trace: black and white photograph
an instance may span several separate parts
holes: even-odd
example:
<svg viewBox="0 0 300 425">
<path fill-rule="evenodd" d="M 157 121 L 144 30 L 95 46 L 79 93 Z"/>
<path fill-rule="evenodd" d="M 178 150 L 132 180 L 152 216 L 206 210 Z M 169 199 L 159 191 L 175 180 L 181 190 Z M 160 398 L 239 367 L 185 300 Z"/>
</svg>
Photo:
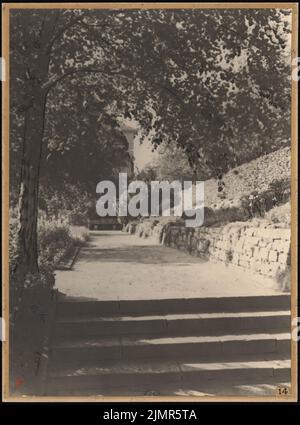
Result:
<svg viewBox="0 0 300 425">
<path fill-rule="evenodd" d="M 169 3 L 4 3 L 2 76 L 4 92 L 3 113 L 3 311 L 4 397 L 6 401 L 114 400 L 201 401 L 235 400 L 290 401 L 297 399 L 297 358 L 296 219 L 297 173 L 296 153 L 297 79 L 297 3 Z"/>
</svg>

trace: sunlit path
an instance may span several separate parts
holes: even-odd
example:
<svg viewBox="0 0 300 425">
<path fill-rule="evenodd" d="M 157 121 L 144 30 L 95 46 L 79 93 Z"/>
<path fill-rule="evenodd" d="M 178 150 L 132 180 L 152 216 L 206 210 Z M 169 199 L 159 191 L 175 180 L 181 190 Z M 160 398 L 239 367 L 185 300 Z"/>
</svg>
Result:
<svg viewBox="0 0 300 425">
<path fill-rule="evenodd" d="M 277 293 L 275 285 L 273 280 L 248 273 L 240 269 L 232 269 L 220 264 L 212 264 L 181 251 L 158 245 L 150 240 L 141 238 L 121 232 L 105 231 L 101 232 L 92 232 L 91 240 L 88 246 L 82 249 L 78 259 L 72 271 L 56 271 L 56 286 L 59 291 L 69 296 L 88 298 L 99 300 L 180 298 L 258 295 Z"/>
</svg>

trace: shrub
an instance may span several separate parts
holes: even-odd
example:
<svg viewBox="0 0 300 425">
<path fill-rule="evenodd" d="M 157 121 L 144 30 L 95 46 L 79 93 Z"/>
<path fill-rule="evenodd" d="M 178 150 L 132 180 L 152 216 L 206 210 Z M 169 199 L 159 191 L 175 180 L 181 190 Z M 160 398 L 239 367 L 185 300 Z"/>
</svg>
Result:
<svg viewBox="0 0 300 425">
<path fill-rule="evenodd" d="M 89 233 L 85 227 L 70 226 L 59 221 L 53 220 L 48 222 L 44 217 L 39 221 L 38 234 L 38 242 L 39 266 L 43 268 L 55 268 L 59 262 L 63 260 L 71 254 L 74 249 L 75 245 L 83 245 L 89 238 Z M 16 219 L 10 219 L 9 240 L 10 274 L 14 270 L 18 255 L 17 249 L 18 249 L 17 241 L 18 235 L 18 223 Z"/>
<path fill-rule="evenodd" d="M 43 184 L 40 193 L 41 193 L 39 206 L 40 210 L 44 212 L 48 221 L 62 217 L 69 223 L 75 225 L 86 225 L 89 211 L 92 207 L 93 203 L 89 194 L 82 188 L 69 184 L 65 184 L 62 190 L 54 190 Z"/>
<path fill-rule="evenodd" d="M 290 193 L 290 182 L 287 180 L 275 180 L 274 182 L 270 183 L 269 188 L 260 194 L 256 191 L 252 191 L 250 195 L 241 198 L 241 203 L 242 207 L 249 218 L 260 217 L 264 217 L 266 214 L 266 212 L 279 205 L 286 201 L 289 197 Z"/>
<path fill-rule="evenodd" d="M 38 395 L 41 390 L 42 364 L 46 356 L 47 346 L 54 312 L 55 294 L 54 286 L 55 280 L 53 271 L 58 263 L 73 252 L 75 245 L 82 244 L 88 239 L 90 233 L 83 227 L 71 227 L 59 220 L 48 221 L 44 214 L 40 214 L 38 233 L 39 273 L 28 273 L 24 277 L 15 272 L 15 267 L 18 255 L 18 221 L 14 218 L 10 220 L 9 237 L 10 277 L 10 373 L 10 389 L 12 393 L 17 392 L 16 380 L 23 383 L 20 391 L 24 394 L 33 394 Z"/>
<path fill-rule="evenodd" d="M 58 225 L 54 222 L 51 222 L 46 225 L 40 226 L 38 230 L 38 240 L 39 260 L 40 264 L 49 264 L 54 267 L 62 260 L 70 254 L 74 247 L 75 243 L 75 239 L 71 235 L 69 227 L 62 225 Z"/>
<path fill-rule="evenodd" d="M 274 224 L 280 223 L 289 227 L 291 223 L 291 207 L 290 202 L 288 202 L 284 204 L 273 208 L 269 211 L 267 212 L 266 217 L 271 223 L 276 223 Z"/>
<path fill-rule="evenodd" d="M 22 379 L 22 394 L 38 394 L 41 388 L 42 365 L 47 347 L 51 324 L 53 320 L 55 297 L 54 285 L 55 280 L 53 271 L 58 263 L 70 254 L 78 243 L 84 243 L 88 237 L 88 233 L 85 228 L 71 228 L 67 225 L 56 221 L 49 222 L 42 220 L 39 226 L 38 231 L 39 273 L 29 273 L 25 276 L 17 276 L 14 272 L 14 265 L 17 259 L 17 232 L 18 226 L 16 220 L 11 220 L 10 225 L 10 313 L 10 354 L 11 358 L 10 387 L 12 392 L 16 391 L 16 379 Z"/>
<path fill-rule="evenodd" d="M 90 240 L 90 234 L 88 230 L 85 226 L 70 226 L 70 234 L 71 236 L 74 240 L 77 246 L 78 245 L 83 245 Z"/>
<path fill-rule="evenodd" d="M 279 180 L 277 179 L 270 183 L 269 188 L 271 192 L 272 190 L 273 195 L 274 205 L 278 205 L 282 203 L 285 199 L 290 190 L 290 181 L 288 180 Z"/>
</svg>

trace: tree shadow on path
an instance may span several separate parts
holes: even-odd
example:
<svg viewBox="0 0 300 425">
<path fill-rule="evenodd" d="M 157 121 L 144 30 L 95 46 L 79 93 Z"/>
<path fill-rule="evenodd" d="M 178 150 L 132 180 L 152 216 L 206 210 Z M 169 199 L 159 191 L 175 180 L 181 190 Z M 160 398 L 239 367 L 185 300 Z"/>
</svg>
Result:
<svg viewBox="0 0 300 425">
<path fill-rule="evenodd" d="M 87 262 L 118 262 L 148 264 L 167 264 L 186 265 L 203 262 L 201 258 L 191 256 L 184 252 L 161 246 L 129 246 L 106 248 L 105 249 L 92 247 L 82 250 L 81 253 L 80 260 Z"/>
</svg>

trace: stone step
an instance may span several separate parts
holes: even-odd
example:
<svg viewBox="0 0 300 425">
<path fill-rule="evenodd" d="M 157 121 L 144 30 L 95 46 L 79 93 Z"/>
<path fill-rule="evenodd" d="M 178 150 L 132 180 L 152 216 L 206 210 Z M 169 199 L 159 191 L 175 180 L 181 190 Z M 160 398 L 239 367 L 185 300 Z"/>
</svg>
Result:
<svg viewBox="0 0 300 425">
<path fill-rule="evenodd" d="M 233 312 L 257 311 L 280 310 L 290 310 L 290 294 L 279 294 L 277 295 L 243 296 L 239 297 L 218 297 L 200 298 L 178 299 L 121 300 L 119 301 L 94 301 L 90 300 L 84 301 L 65 297 L 61 297 L 57 310 L 58 317 L 76 317 L 97 316 L 150 315 L 157 314 L 162 315 L 169 314 Z"/>
<path fill-rule="evenodd" d="M 76 393 L 81 394 L 89 389 L 94 393 L 105 395 L 110 389 L 115 388 L 122 392 L 122 388 L 134 394 L 134 387 L 139 394 L 142 390 L 155 390 L 159 392 L 171 384 L 175 384 L 179 388 L 186 386 L 193 388 L 198 385 L 199 387 L 206 388 L 213 383 L 227 383 L 228 391 L 227 395 L 230 395 L 230 387 L 240 383 L 268 383 L 290 381 L 290 360 L 274 360 L 270 359 L 259 361 L 245 359 L 245 361 L 215 363 L 199 362 L 179 362 L 173 361 L 156 363 L 152 361 L 147 361 L 132 363 L 107 363 L 100 366 L 89 366 L 50 371 L 47 388 L 47 395 L 64 394 L 68 395 Z"/>
<path fill-rule="evenodd" d="M 63 363 L 82 362 L 82 364 L 93 361 L 97 363 L 106 360 L 123 360 L 127 361 L 135 359 L 165 359 L 169 360 L 178 359 L 188 359 L 193 358 L 220 361 L 227 359 L 232 359 L 241 354 L 256 354 L 257 356 L 268 353 L 276 353 L 280 356 L 289 356 L 291 343 L 290 333 L 280 333 L 278 334 L 247 334 L 237 335 L 203 336 L 165 337 L 152 337 L 144 338 L 123 336 L 119 337 L 76 337 L 66 339 L 62 337 L 54 342 L 52 353 L 52 358 L 53 364 L 59 365 Z"/>
<path fill-rule="evenodd" d="M 65 317 L 59 319 L 56 324 L 56 335 L 69 337 L 83 335 L 87 336 L 98 335 L 109 335 L 113 336 L 128 335 L 142 335 L 146 337 L 150 335 L 217 335 L 229 333 L 254 333 L 257 331 L 260 333 L 289 332 L 291 325 L 290 311 L 265 311 L 259 312 L 255 312 L 184 314 L 151 315 L 143 316 L 118 316 L 104 317 L 100 316 L 94 317 Z"/>
</svg>

